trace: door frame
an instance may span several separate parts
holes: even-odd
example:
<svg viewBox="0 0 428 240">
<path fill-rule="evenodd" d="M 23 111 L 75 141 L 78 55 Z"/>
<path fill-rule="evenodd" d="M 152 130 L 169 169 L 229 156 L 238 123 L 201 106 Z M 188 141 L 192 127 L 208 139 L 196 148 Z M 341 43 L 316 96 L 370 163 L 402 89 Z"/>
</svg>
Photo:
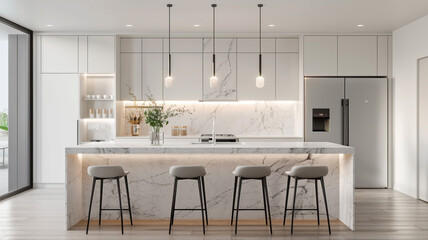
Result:
<svg viewBox="0 0 428 240">
<path fill-rule="evenodd" d="M 428 56 L 424 56 L 426 57 L 418 58 L 417 61 L 416 65 L 417 77 L 417 96 L 417 100 L 416 125 L 417 129 L 416 134 L 417 141 L 416 142 L 416 158 L 417 162 L 416 165 L 417 169 L 416 174 L 416 196 L 418 200 L 425 201 L 420 198 L 420 190 L 419 192 L 420 184 L 420 173 L 419 175 L 420 169 L 420 131 L 419 133 L 420 127 L 420 80 L 421 82 L 420 75 L 420 61 L 428 58 Z"/>
<path fill-rule="evenodd" d="M 4 24 L 10 27 L 20 31 L 24 33 L 28 34 L 29 38 L 29 78 L 30 98 L 31 104 L 34 98 L 33 79 L 33 31 L 27 28 L 9 20 L 0 16 L 0 24 Z M 29 151 L 30 159 L 30 184 L 27 186 L 7 193 L 0 196 L 0 201 L 25 191 L 33 188 L 33 176 L 34 154 L 34 125 L 33 127 L 34 119 L 33 121 L 34 115 L 34 108 L 32 103 L 29 107 L 30 109 L 30 147 Z"/>
</svg>

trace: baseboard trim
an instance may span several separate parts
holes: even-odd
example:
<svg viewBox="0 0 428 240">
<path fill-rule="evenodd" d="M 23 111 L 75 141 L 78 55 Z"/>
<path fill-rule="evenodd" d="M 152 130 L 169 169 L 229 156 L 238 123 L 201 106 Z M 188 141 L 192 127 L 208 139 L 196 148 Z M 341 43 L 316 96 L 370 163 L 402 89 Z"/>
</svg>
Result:
<svg viewBox="0 0 428 240">
<path fill-rule="evenodd" d="M 33 187 L 37 189 L 38 188 L 65 188 L 65 184 L 63 183 L 35 183 L 34 182 Z"/>
</svg>

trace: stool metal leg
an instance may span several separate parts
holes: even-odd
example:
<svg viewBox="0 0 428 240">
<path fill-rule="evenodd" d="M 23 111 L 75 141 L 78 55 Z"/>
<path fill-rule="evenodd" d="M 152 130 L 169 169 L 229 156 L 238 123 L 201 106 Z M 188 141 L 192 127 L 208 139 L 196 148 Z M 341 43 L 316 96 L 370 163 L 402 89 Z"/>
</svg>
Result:
<svg viewBox="0 0 428 240">
<path fill-rule="evenodd" d="M 298 179 L 296 176 L 295 181 L 294 195 L 293 202 L 292 215 L 291 230 L 291 234 L 293 234 L 294 221 L 295 207 L 296 197 L 297 193 Z"/>
<path fill-rule="evenodd" d="M 271 218 L 270 207 L 269 198 L 267 182 L 266 177 L 264 177 L 262 181 L 262 184 L 264 184 L 265 195 L 266 199 L 267 206 L 269 218 L 270 233 L 272 234 L 272 225 Z"/>
<path fill-rule="evenodd" d="M 288 205 L 288 201 L 289 191 L 291 178 L 292 177 L 288 176 L 287 185 L 286 191 L 285 202 L 284 216 L 283 221 L 283 225 L 285 225 L 287 211 Z"/>
<path fill-rule="evenodd" d="M 102 205 L 103 189 L 103 179 L 101 179 L 100 182 L 101 182 L 100 187 L 100 196 L 99 211 L 99 226 L 101 225 L 102 213 Z"/>
<path fill-rule="evenodd" d="M 231 221 L 231 225 L 233 225 L 233 220 L 235 208 L 236 191 L 237 185 L 238 177 L 235 176 L 234 186 L 233 193 L 233 201 L 232 208 Z"/>
<path fill-rule="evenodd" d="M 208 225 L 208 217 L 207 210 L 206 195 L 205 187 L 204 176 L 201 177 L 202 185 L 203 193 L 204 205 L 205 211 L 206 225 Z"/>
<path fill-rule="evenodd" d="M 319 207 L 318 192 L 318 179 L 315 179 L 315 189 L 316 201 L 317 217 L 317 222 L 319 226 L 320 224 L 319 211 Z"/>
<path fill-rule="evenodd" d="M 175 207 L 176 196 L 178 181 L 177 177 L 175 177 L 174 180 L 174 187 L 172 201 L 171 209 L 170 220 L 169 230 L 169 234 L 171 234 L 171 230 L 173 223 L 174 219 L 174 215 Z"/>
<path fill-rule="evenodd" d="M 236 211 L 235 228 L 235 236 L 237 233 L 238 218 L 239 210 L 240 198 L 241 194 L 242 184 L 242 177 L 239 177 L 239 187 L 238 191 L 237 206 Z"/>
<path fill-rule="evenodd" d="M 265 186 L 262 178 L 261 182 L 262 188 L 262 192 L 264 207 L 265 220 L 265 224 L 268 225 L 267 214 L 266 201 L 266 197 Z"/>
<path fill-rule="evenodd" d="M 330 222 L 329 218 L 328 207 L 326 194 L 325 190 L 325 186 L 323 176 L 321 179 L 321 182 L 323 193 L 325 205 L 327 218 L 328 222 L 329 234 L 331 234 Z"/>
<path fill-rule="evenodd" d="M 93 198 L 95 187 L 96 182 L 96 178 L 93 178 L 92 188 L 91 193 L 90 203 L 89 207 L 88 218 L 86 232 L 87 235 L 88 233 L 89 225 L 90 221 L 90 217 L 92 204 Z"/>
<path fill-rule="evenodd" d="M 124 176 L 126 189 L 128 203 L 128 207 L 130 216 L 131 227 L 133 225 L 132 214 L 131 207 L 130 196 L 129 191 L 128 180 L 127 176 Z"/>
<path fill-rule="evenodd" d="M 199 193 L 200 199 L 201 211 L 202 217 L 203 233 L 204 235 L 205 233 L 205 225 L 204 208 L 203 199 L 201 181 L 201 177 L 200 177 L 197 179 L 198 183 Z"/>
<path fill-rule="evenodd" d="M 120 215 L 121 219 L 121 228 L 122 234 L 124 233 L 123 226 L 123 219 L 122 204 L 121 198 L 120 183 L 119 178 L 115 179 L 117 180 L 118 193 L 119 197 Z"/>
</svg>

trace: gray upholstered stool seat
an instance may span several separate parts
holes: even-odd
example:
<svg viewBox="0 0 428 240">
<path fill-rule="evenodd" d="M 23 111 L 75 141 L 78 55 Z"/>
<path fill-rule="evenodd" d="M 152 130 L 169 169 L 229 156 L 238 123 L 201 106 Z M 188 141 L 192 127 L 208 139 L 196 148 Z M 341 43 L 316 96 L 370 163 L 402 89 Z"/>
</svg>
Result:
<svg viewBox="0 0 428 240">
<path fill-rule="evenodd" d="M 288 176 L 302 178 L 307 179 L 316 178 L 320 178 L 326 176 L 328 173 L 328 167 L 326 166 L 295 166 L 290 170 L 292 171 L 287 171 L 285 172 Z"/>
<path fill-rule="evenodd" d="M 124 171 L 122 167 L 120 166 L 89 166 L 87 171 L 89 176 L 97 178 L 104 178 L 104 179 L 121 177 L 125 176 L 129 174 L 129 171 Z"/>
<path fill-rule="evenodd" d="M 192 178 L 196 178 L 201 177 L 206 175 L 206 172 L 204 167 L 202 166 L 172 166 L 170 169 L 170 175 L 172 175 L 174 177 L 191 179 Z"/>
<path fill-rule="evenodd" d="M 287 213 L 287 210 L 292 210 L 291 230 L 291 234 L 293 234 L 294 218 L 295 214 L 295 210 L 308 210 L 317 212 L 317 222 L 320 226 L 319 210 L 318 189 L 318 181 L 320 181 L 322 189 L 326 211 L 326 215 L 328 224 L 329 234 L 331 234 L 331 230 L 330 225 L 328 208 L 327 199 L 325 190 L 324 177 L 328 175 L 328 166 L 294 166 L 290 171 L 286 171 L 285 174 L 288 175 L 288 179 L 287 183 L 284 213 L 283 225 L 285 225 Z M 296 209 L 295 206 L 298 187 L 298 181 L 305 179 L 314 180 L 315 186 L 316 209 Z M 290 185 L 291 178 L 295 178 L 294 195 L 293 200 L 293 204 L 291 209 L 288 208 L 288 200 Z"/>
<path fill-rule="evenodd" d="M 131 225 L 133 225 L 132 216 L 130 197 L 129 192 L 128 182 L 128 178 L 129 171 L 124 171 L 121 166 L 112 166 L 101 165 L 97 166 L 89 166 L 87 170 L 89 176 L 93 178 L 91 194 L 88 216 L 86 231 L 86 234 L 88 234 L 93 199 L 96 182 L 100 180 L 100 192 L 99 215 L 99 225 L 101 225 L 102 210 L 120 210 L 121 226 L 122 234 L 124 233 L 123 226 L 123 215 L 122 211 L 129 211 Z M 103 191 L 103 186 L 104 182 L 112 182 L 110 181 L 115 180 L 117 184 L 118 195 L 119 201 L 119 209 L 105 209 L 102 207 Z M 126 190 L 128 206 L 126 209 L 122 207 L 122 203 L 120 185 L 119 179 L 124 178 Z"/>
<path fill-rule="evenodd" d="M 171 232 L 174 220 L 175 211 L 196 211 L 200 210 L 202 218 L 203 234 L 205 234 L 205 220 L 208 226 L 208 219 L 206 198 L 204 177 L 206 174 L 205 168 L 202 166 L 182 165 L 184 166 L 174 166 L 170 167 L 170 175 L 174 177 L 174 185 L 170 217 L 169 234 L 171 234 Z M 180 209 L 175 207 L 176 203 L 177 189 L 178 185 L 178 181 L 186 181 L 189 180 L 193 181 L 196 180 L 198 183 L 198 188 L 200 200 L 201 208 L 199 209 Z"/>
<path fill-rule="evenodd" d="M 237 166 L 235 170 L 233 173 L 236 177 L 249 178 L 261 178 L 269 176 L 271 174 L 271 170 L 269 166 Z"/>
</svg>

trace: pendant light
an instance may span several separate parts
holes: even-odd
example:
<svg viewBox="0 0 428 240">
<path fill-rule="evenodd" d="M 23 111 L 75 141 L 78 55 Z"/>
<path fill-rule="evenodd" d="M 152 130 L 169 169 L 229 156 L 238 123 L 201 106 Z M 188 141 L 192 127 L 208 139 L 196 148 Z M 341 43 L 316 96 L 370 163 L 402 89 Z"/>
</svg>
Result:
<svg viewBox="0 0 428 240">
<path fill-rule="evenodd" d="M 216 60 L 215 55 L 215 9 L 217 6 L 217 4 L 212 4 L 213 14 L 213 40 L 212 38 L 213 44 L 213 51 L 212 62 L 212 75 L 210 79 L 210 88 L 215 88 L 217 87 L 219 82 L 215 71 L 216 67 L 215 60 Z"/>
<path fill-rule="evenodd" d="M 169 19 L 168 34 L 168 75 L 165 79 L 165 87 L 168 88 L 172 87 L 173 85 L 173 78 L 171 74 L 171 30 L 170 32 L 171 26 L 171 7 L 174 5 L 170 4 L 167 4 L 168 10 Z"/>
<path fill-rule="evenodd" d="M 261 46 L 262 42 L 261 33 L 261 10 L 263 6 L 263 4 L 258 4 L 259 10 L 259 75 L 256 79 L 256 87 L 259 88 L 263 88 L 264 86 L 264 78 L 262 75 L 262 61 Z"/>
</svg>

